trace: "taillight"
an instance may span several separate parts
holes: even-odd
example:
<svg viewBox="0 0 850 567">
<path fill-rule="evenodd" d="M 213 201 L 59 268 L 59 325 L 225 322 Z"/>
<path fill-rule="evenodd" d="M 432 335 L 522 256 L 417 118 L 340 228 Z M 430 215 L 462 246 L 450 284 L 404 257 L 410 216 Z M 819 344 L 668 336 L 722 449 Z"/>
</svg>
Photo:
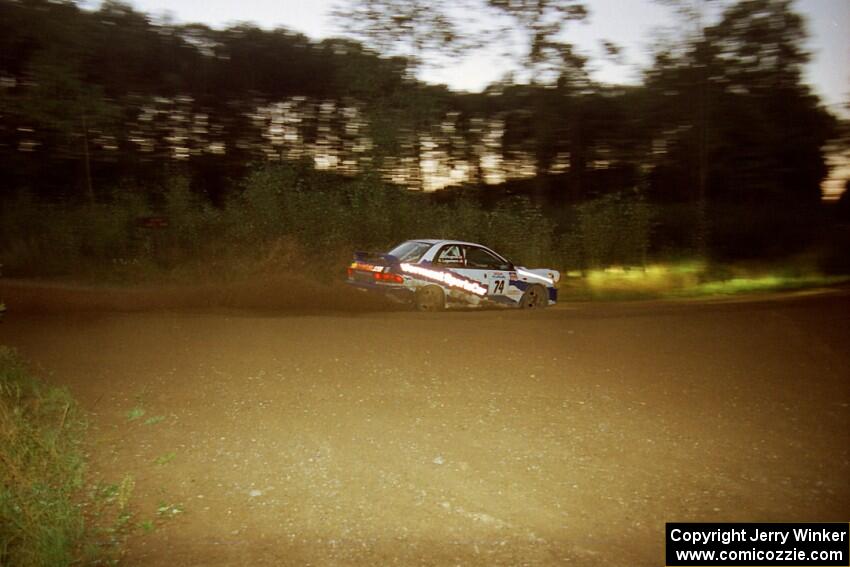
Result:
<svg viewBox="0 0 850 567">
<path fill-rule="evenodd" d="M 401 284 L 404 281 L 401 275 L 390 273 L 374 272 L 373 276 L 376 281 Z"/>
<path fill-rule="evenodd" d="M 347 274 L 350 279 L 353 275 L 353 270 L 350 266 L 348 269 L 347 267 Z"/>
</svg>

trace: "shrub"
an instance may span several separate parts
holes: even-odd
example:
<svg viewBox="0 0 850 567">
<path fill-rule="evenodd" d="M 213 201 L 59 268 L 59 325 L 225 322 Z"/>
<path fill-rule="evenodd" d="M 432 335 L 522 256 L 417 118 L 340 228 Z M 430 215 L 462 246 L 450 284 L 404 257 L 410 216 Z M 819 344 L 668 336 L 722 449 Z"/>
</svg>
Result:
<svg viewBox="0 0 850 567">
<path fill-rule="evenodd" d="M 652 214 L 650 206 L 641 197 L 622 194 L 608 195 L 576 206 L 577 234 L 568 240 L 574 245 L 579 244 L 582 268 L 586 269 L 618 264 L 623 265 L 645 265 L 650 245 Z"/>
</svg>

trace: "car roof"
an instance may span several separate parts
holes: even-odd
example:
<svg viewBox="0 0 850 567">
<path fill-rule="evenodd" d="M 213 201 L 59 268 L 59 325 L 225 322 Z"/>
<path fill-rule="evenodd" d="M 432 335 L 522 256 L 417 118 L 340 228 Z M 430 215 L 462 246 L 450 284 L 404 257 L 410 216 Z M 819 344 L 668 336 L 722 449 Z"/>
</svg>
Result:
<svg viewBox="0 0 850 567">
<path fill-rule="evenodd" d="M 482 244 L 478 243 L 464 241 L 444 239 L 412 239 L 413 241 L 418 242 L 424 243 L 432 245 L 443 244 L 451 244 L 470 245 L 488 248 L 488 247 Z"/>
</svg>

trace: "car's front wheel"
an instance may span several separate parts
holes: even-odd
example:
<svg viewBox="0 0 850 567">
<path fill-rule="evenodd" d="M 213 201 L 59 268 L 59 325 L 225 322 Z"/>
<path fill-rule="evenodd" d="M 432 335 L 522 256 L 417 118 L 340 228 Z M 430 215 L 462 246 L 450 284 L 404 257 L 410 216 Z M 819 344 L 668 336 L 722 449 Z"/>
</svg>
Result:
<svg viewBox="0 0 850 567">
<path fill-rule="evenodd" d="M 520 301 L 520 308 L 527 309 L 541 309 L 548 306 L 548 292 L 542 285 L 532 285 L 527 288 Z"/>
<path fill-rule="evenodd" d="M 419 289 L 416 293 L 415 298 L 416 309 L 420 311 L 439 311 L 444 309 L 445 305 L 445 298 L 443 290 L 436 285 L 430 285 Z"/>
</svg>

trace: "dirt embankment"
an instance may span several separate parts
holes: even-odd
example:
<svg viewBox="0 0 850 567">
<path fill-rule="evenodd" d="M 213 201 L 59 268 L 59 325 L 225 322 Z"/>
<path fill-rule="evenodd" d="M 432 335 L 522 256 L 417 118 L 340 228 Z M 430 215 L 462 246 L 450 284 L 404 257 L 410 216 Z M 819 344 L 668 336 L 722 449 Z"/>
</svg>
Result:
<svg viewBox="0 0 850 567">
<path fill-rule="evenodd" d="M 170 309 L 197 309 L 220 308 L 277 310 L 304 312 L 329 311 L 345 312 L 358 311 L 382 311 L 398 309 L 398 305 L 371 294 L 366 294 L 347 286 L 342 282 L 325 283 L 288 276 L 271 276 L 241 282 L 127 286 L 122 288 L 73 283 L 32 280 L 0 280 L 0 302 L 5 303 L 8 313 L 28 313 L 47 314 L 90 311 L 131 312 Z"/>
</svg>

